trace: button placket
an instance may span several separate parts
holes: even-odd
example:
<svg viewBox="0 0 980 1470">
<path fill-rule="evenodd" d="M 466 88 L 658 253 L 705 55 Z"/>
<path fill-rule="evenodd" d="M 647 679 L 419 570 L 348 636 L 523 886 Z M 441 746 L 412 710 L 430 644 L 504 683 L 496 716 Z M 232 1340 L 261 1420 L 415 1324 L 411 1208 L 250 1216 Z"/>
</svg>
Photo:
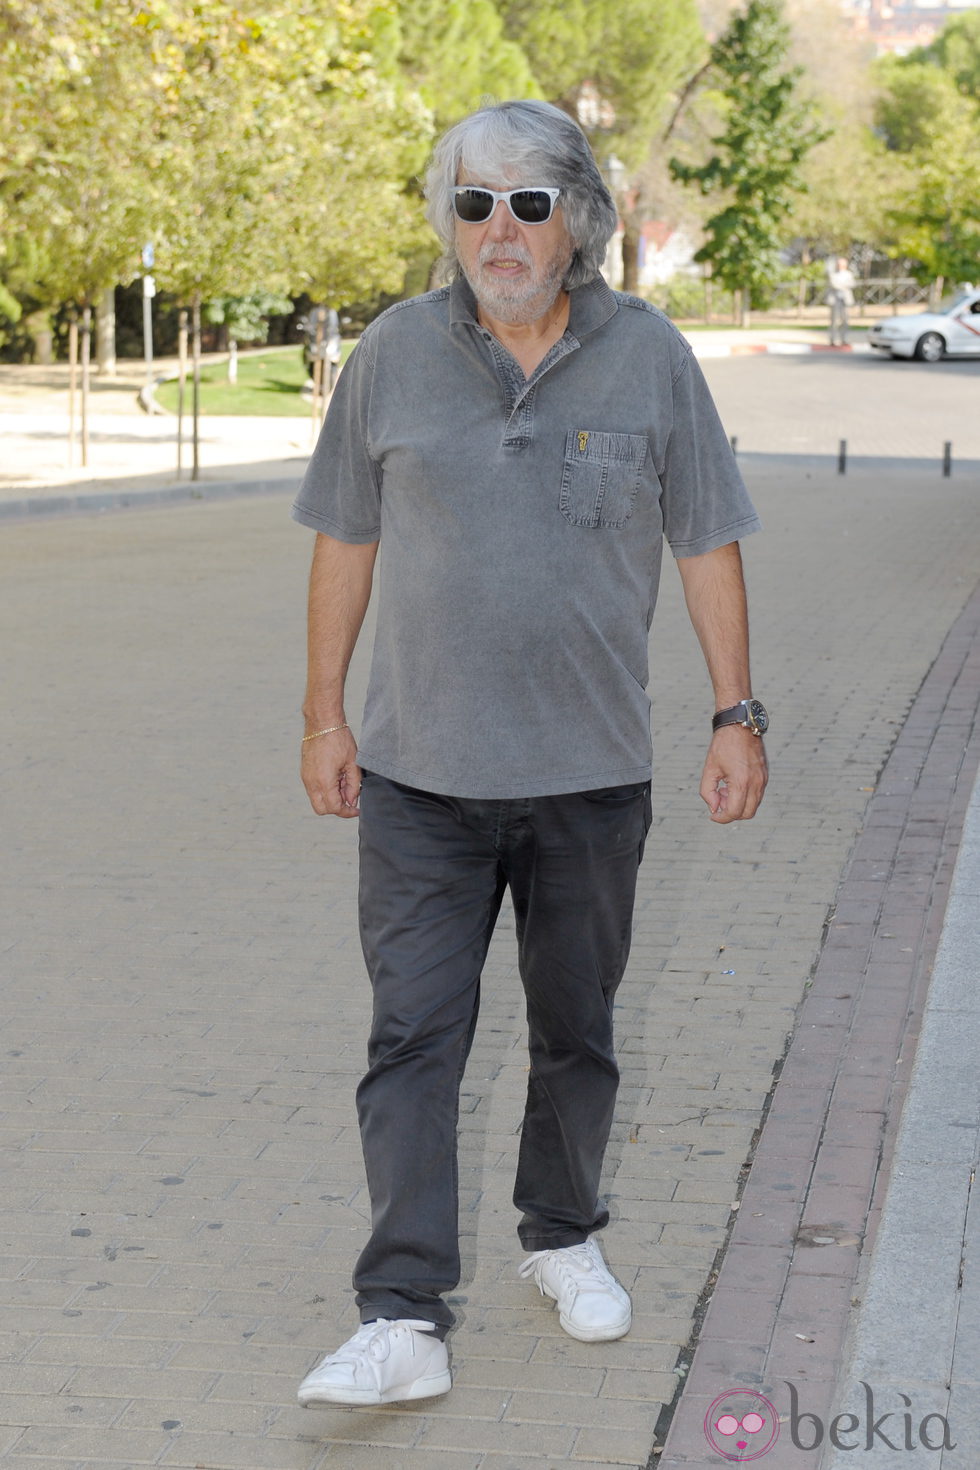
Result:
<svg viewBox="0 0 980 1470">
<path fill-rule="evenodd" d="M 534 389 L 541 378 L 563 357 L 579 348 L 580 342 L 567 331 L 552 347 L 529 379 L 525 378 L 516 361 L 489 331 L 480 328 L 484 340 L 490 348 L 492 359 L 505 391 L 506 418 L 502 445 L 508 448 L 525 448 L 530 443 L 533 424 Z"/>
</svg>

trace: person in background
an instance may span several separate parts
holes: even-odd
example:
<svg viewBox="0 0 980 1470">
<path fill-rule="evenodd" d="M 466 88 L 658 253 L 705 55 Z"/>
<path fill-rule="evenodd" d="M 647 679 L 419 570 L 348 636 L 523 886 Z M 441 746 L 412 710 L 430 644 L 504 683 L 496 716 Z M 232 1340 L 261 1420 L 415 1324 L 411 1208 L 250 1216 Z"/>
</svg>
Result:
<svg viewBox="0 0 980 1470">
<path fill-rule="evenodd" d="M 830 344 L 836 346 L 847 346 L 849 329 L 849 310 L 855 304 L 854 292 L 855 278 L 845 257 L 838 257 L 833 264 L 828 264 L 828 287 L 825 299 L 830 308 Z"/>
</svg>

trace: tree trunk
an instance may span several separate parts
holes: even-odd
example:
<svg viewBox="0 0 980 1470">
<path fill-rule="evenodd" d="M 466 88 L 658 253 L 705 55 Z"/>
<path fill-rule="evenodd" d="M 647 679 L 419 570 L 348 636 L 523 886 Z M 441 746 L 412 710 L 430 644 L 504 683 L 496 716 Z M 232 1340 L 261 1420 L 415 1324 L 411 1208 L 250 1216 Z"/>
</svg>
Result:
<svg viewBox="0 0 980 1470">
<path fill-rule="evenodd" d="M 178 390 L 177 413 L 177 478 L 180 478 L 182 471 L 183 425 L 187 363 L 188 315 L 186 308 L 179 309 L 178 322 Z"/>
<path fill-rule="evenodd" d="M 96 349 L 97 369 L 99 374 L 110 378 L 116 376 L 115 307 L 115 299 L 114 286 L 104 291 L 96 307 Z"/>
<path fill-rule="evenodd" d="M 738 325 L 745 330 L 751 326 L 751 294 L 749 288 L 741 288 L 735 295 Z"/>
<path fill-rule="evenodd" d="M 193 450 L 191 480 L 196 481 L 199 477 L 199 425 L 200 403 L 201 309 L 201 295 L 199 291 L 194 293 L 192 304 L 192 349 L 193 371 L 192 405 L 193 427 Z"/>
<path fill-rule="evenodd" d="M 324 360 L 322 352 L 326 315 L 326 308 L 321 306 L 316 309 L 316 326 L 314 338 L 312 374 L 313 386 L 312 405 L 311 442 L 315 440 L 323 415 L 325 402 L 324 381 Z"/>
<path fill-rule="evenodd" d="M 798 279 L 797 296 L 797 317 L 802 319 L 805 312 L 808 282 L 802 270 Z M 804 246 L 801 256 L 801 266 L 807 267 L 811 264 L 810 250 Z"/>
<path fill-rule="evenodd" d="M 237 385 L 238 377 L 238 345 L 235 339 L 231 338 L 229 342 L 229 353 L 227 374 L 229 385 Z"/>
<path fill-rule="evenodd" d="M 38 364 L 49 365 L 55 361 L 54 354 L 53 334 L 49 312 L 42 308 L 24 317 L 24 327 L 30 335 L 33 343 L 33 361 Z"/>
<path fill-rule="evenodd" d="M 641 238 L 641 228 L 634 217 L 624 217 L 624 226 L 622 240 L 622 264 L 623 268 L 622 287 L 623 291 L 634 295 L 639 293 L 639 253 Z"/>
<path fill-rule="evenodd" d="M 81 348 L 81 462 L 83 467 L 88 467 L 89 434 L 88 415 L 88 407 L 90 383 L 90 372 L 92 321 L 91 308 L 87 303 L 83 310 Z"/>
<path fill-rule="evenodd" d="M 69 468 L 74 467 L 76 393 L 78 354 L 78 328 L 77 319 L 73 311 L 69 326 L 69 396 L 68 461 Z"/>
</svg>

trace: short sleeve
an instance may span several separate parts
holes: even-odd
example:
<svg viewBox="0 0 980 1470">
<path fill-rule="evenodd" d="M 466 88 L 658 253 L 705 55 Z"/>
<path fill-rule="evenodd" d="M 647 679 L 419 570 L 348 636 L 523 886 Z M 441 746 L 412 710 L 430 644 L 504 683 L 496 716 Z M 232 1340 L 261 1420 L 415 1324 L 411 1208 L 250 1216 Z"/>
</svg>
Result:
<svg viewBox="0 0 980 1470">
<path fill-rule="evenodd" d="M 339 376 L 313 455 L 309 461 L 292 513 L 294 520 L 347 543 L 368 544 L 380 539 L 381 468 L 371 455 L 369 425 L 375 366 L 371 340 L 362 338 Z"/>
<path fill-rule="evenodd" d="M 699 556 L 762 528 L 745 486 L 730 444 L 700 368 L 689 348 L 685 347 L 685 355 L 672 384 L 672 424 L 661 475 L 664 532 L 675 557 Z"/>
</svg>

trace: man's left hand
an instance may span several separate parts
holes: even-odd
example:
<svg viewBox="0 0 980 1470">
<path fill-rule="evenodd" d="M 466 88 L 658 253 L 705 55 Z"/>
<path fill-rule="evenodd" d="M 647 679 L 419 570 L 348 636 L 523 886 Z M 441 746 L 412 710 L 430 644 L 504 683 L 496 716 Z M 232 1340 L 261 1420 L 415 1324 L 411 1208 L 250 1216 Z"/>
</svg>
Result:
<svg viewBox="0 0 980 1470">
<path fill-rule="evenodd" d="M 723 726 L 714 733 L 705 763 L 700 786 L 700 795 L 708 806 L 712 820 L 720 824 L 753 818 L 765 792 L 768 777 L 768 764 L 762 739 L 738 725 Z"/>
</svg>

